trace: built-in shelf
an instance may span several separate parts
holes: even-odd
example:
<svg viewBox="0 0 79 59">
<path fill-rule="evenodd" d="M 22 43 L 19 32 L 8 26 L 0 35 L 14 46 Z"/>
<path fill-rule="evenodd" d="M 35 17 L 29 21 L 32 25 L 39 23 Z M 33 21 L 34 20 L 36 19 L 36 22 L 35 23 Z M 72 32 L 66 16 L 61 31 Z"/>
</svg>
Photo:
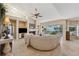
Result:
<svg viewBox="0 0 79 59">
<path fill-rule="evenodd" d="M 29 33 L 36 34 L 36 20 L 30 19 L 29 22 Z"/>
</svg>

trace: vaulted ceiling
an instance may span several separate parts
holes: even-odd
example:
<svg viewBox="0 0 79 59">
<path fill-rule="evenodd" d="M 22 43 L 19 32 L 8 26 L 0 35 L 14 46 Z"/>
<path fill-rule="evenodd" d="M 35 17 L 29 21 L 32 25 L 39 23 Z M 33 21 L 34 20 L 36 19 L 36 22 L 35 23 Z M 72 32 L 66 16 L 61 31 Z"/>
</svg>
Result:
<svg viewBox="0 0 79 59">
<path fill-rule="evenodd" d="M 54 5 L 56 9 L 61 15 L 62 16 L 65 18 L 70 18 L 79 17 L 79 3 L 64 3 L 60 4 L 52 4 Z"/>
<path fill-rule="evenodd" d="M 43 20 L 47 20 L 56 19 L 61 19 L 70 18 L 74 18 L 75 17 L 76 18 L 77 17 L 78 19 L 79 15 L 79 4 L 77 3 L 11 3 L 13 4 L 9 4 L 11 5 L 18 10 L 19 10 L 25 14 L 26 16 L 30 16 L 31 14 L 32 13 L 33 13 L 35 8 L 37 8 L 41 14 L 40 15 L 44 16 L 42 17 L 37 19 Z"/>
</svg>

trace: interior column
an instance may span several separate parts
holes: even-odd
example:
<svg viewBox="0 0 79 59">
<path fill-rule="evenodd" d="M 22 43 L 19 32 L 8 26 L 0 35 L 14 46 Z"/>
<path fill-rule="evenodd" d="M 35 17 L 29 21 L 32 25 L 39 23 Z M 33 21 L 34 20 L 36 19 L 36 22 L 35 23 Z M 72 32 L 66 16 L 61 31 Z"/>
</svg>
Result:
<svg viewBox="0 0 79 59">
<path fill-rule="evenodd" d="M 63 24 L 63 39 L 66 40 L 66 21 L 64 21 Z"/>
<path fill-rule="evenodd" d="M 77 36 L 79 36 L 79 25 L 77 25 L 77 30 L 76 28 L 77 32 Z"/>
<path fill-rule="evenodd" d="M 27 32 L 29 35 L 29 19 L 27 19 Z"/>
<path fill-rule="evenodd" d="M 70 40 L 70 35 L 69 26 L 69 22 L 70 21 L 66 20 L 66 40 Z"/>
<path fill-rule="evenodd" d="M 18 38 L 19 33 L 18 35 L 19 30 L 18 32 L 19 26 L 19 20 L 16 20 L 16 39 L 18 39 Z"/>
</svg>

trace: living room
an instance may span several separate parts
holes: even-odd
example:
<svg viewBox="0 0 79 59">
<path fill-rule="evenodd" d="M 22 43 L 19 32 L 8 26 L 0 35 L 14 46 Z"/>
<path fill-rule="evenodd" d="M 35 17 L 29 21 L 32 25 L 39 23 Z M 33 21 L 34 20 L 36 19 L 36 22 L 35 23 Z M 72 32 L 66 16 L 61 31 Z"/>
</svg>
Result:
<svg viewBox="0 0 79 59">
<path fill-rule="evenodd" d="M 37 3 L 7 3 L 0 3 L 0 4 L 3 8 L 2 11 L 3 13 L 5 9 L 5 13 L 3 14 L 2 12 L 1 16 L 2 15 L 0 26 L 0 39 L 1 39 L 0 41 L 1 53 L 0 55 L 7 56 L 7 55 L 10 56 L 60 56 L 65 55 L 63 56 L 67 55 L 65 56 L 74 55 L 79 55 L 78 50 L 79 46 L 78 48 L 79 36 L 79 25 L 78 10 L 79 10 L 78 6 L 79 4 L 75 4 L 71 3 L 73 4 L 68 3 L 66 4 L 67 3 L 62 4 L 61 2 L 61 4 L 57 3 L 46 3 L 48 4 L 40 3 L 41 4 Z M 75 51 L 74 52 L 74 53 L 71 52 Z M 69 52 L 66 52 L 67 51 Z"/>
</svg>

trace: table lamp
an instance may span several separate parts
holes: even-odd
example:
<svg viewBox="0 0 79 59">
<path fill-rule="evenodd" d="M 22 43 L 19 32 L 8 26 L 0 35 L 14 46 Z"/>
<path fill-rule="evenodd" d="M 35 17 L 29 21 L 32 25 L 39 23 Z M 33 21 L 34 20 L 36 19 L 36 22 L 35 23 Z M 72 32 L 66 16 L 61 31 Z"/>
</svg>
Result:
<svg viewBox="0 0 79 59">
<path fill-rule="evenodd" d="M 9 38 L 8 35 L 9 33 L 8 26 L 10 23 L 9 17 L 7 16 L 6 15 L 3 21 L 3 23 L 6 28 L 7 29 L 3 32 L 6 34 L 5 39 Z"/>
</svg>

